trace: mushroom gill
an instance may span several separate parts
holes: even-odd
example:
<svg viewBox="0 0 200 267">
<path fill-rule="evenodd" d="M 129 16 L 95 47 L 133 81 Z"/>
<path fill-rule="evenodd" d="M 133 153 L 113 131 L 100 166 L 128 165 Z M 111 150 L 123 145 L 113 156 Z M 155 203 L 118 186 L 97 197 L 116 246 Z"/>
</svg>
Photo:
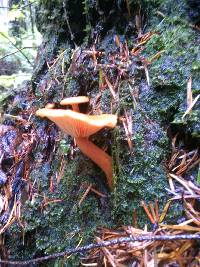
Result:
<svg viewBox="0 0 200 267">
<path fill-rule="evenodd" d="M 63 99 L 60 103 L 60 105 L 64 106 L 66 105 L 70 105 L 72 106 L 72 110 L 78 112 L 79 112 L 79 104 L 83 103 L 87 103 L 89 102 L 89 98 L 85 96 L 79 96 L 75 97 L 70 97 Z"/>
<path fill-rule="evenodd" d="M 88 137 L 93 134 L 105 127 L 113 128 L 116 126 L 117 120 L 117 116 L 115 115 L 110 114 L 94 115 L 88 115 L 76 112 L 76 111 L 69 110 L 55 109 L 43 108 L 36 111 L 36 115 L 42 117 L 46 117 L 57 124 L 63 131 L 70 135 L 74 137 Z"/>
</svg>

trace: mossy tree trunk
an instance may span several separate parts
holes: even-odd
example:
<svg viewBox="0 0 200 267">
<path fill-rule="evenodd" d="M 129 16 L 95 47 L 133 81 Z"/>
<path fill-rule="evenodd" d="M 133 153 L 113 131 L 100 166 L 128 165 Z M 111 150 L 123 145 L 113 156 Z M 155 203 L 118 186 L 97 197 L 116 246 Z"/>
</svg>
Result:
<svg viewBox="0 0 200 267">
<path fill-rule="evenodd" d="M 113 227 L 132 223 L 133 210 L 138 210 L 138 225 L 142 226 L 149 221 L 140 206 L 142 200 L 148 203 L 157 199 L 161 209 L 169 197 L 166 191 L 168 186 L 167 173 L 167 163 L 171 153 L 171 137 L 180 132 L 180 139 L 188 149 L 196 147 L 195 142 L 199 142 L 199 127 L 197 119 L 199 115 L 198 104 L 190 115 L 184 121 L 180 119 L 186 109 L 186 90 L 188 78 L 192 75 L 194 92 L 196 96 L 199 92 L 199 50 L 197 46 L 200 34 L 191 26 L 187 16 L 189 6 L 182 1 L 175 5 L 172 1 L 114 1 L 106 0 L 96 1 L 86 0 L 82 1 L 58 0 L 54 1 L 40 0 L 37 12 L 37 25 L 45 40 L 39 49 L 32 80 L 28 89 L 28 98 L 25 92 L 23 101 L 27 104 L 26 109 L 33 112 L 50 102 L 59 103 L 62 98 L 70 96 L 87 95 L 90 99 L 90 105 L 81 107 L 81 112 L 93 114 L 110 113 L 118 114 L 119 122 L 115 130 L 104 130 L 92 137 L 93 142 L 105 149 L 113 157 L 114 187 L 112 191 L 108 190 L 104 173 L 78 150 L 73 143 L 73 139 L 63 134 L 50 122 L 33 117 L 30 131 L 34 132 L 36 144 L 32 153 L 29 182 L 32 186 L 31 198 L 23 203 L 22 221 L 24 226 L 23 230 L 15 223 L 6 235 L 6 245 L 10 250 L 12 257 L 23 259 L 64 250 L 68 246 L 75 246 L 82 237 L 85 243 L 93 239 L 92 233 L 100 226 Z M 90 193 L 79 206 L 80 201 L 89 183 L 107 197 L 100 197 L 94 193 Z M 181 212 L 181 205 L 174 205 L 167 219 L 176 221 Z M 11 111 L 15 110 L 19 113 L 24 107 L 19 102 L 17 107 L 8 107 Z M 71 257 L 71 261 L 78 266 L 79 259 Z M 21 242 L 20 235 L 23 231 L 25 240 Z M 16 236 L 10 236 L 14 231 Z M 144 36 L 149 38 L 148 42 Z"/>
</svg>

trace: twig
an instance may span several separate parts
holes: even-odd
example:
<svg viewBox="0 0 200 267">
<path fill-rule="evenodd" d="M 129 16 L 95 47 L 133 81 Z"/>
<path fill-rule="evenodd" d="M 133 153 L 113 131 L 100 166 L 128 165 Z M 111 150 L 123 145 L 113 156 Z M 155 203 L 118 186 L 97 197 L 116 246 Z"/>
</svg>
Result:
<svg viewBox="0 0 200 267">
<path fill-rule="evenodd" d="M 62 2 L 64 11 L 64 17 L 66 21 L 68 29 L 70 36 L 72 42 L 73 40 L 73 42 L 76 48 L 76 46 L 77 46 L 74 40 L 75 38 L 74 34 L 73 34 L 70 26 L 69 19 L 66 7 L 66 5 L 65 1 Z"/>
<path fill-rule="evenodd" d="M 49 260 L 53 260 L 68 255 L 78 253 L 82 253 L 93 249 L 98 248 L 106 247 L 119 244 L 131 242 L 156 241 L 164 241 L 185 240 L 200 240 L 200 234 L 181 234 L 179 235 L 156 235 L 158 236 L 152 235 L 140 235 L 128 237 L 124 237 L 111 240 L 112 241 L 102 241 L 101 243 L 95 244 L 94 243 L 81 247 L 71 249 L 67 249 L 63 252 L 57 253 L 51 255 L 38 258 L 24 261 L 14 261 L 0 260 L 0 264 L 1 263 L 12 265 L 26 266 L 31 264 Z"/>
<path fill-rule="evenodd" d="M 23 50 L 24 49 L 30 49 L 34 47 L 24 47 L 22 48 L 21 48 L 15 51 L 5 55 L 6 56 L 1 57 L 0 60 L 2 60 L 7 57 L 11 55 L 15 54 Z"/>
<path fill-rule="evenodd" d="M 33 67 L 33 65 L 28 58 L 22 51 L 23 50 L 19 48 L 11 41 L 13 40 L 9 40 L 11 39 L 7 37 L 4 33 L 0 32 L 0 36 L 1 35 L 11 43 L 18 51 L 19 52 L 24 56 L 29 64 Z"/>
</svg>

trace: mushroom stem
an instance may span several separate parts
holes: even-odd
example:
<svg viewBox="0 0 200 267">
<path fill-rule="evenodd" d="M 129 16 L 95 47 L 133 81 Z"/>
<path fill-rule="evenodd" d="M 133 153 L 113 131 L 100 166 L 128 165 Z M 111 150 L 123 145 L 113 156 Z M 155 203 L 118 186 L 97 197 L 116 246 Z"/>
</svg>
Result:
<svg viewBox="0 0 200 267">
<path fill-rule="evenodd" d="M 77 144 L 81 151 L 99 166 L 105 173 L 107 178 L 107 182 L 109 186 L 110 190 L 113 186 L 112 167 L 112 158 L 105 152 L 86 138 L 78 137 L 79 138 L 75 138 L 75 140 Z"/>
<path fill-rule="evenodd" d="M 80 112 L 79 105 L 80 104 L 72 104 L 72 110 L 78 112 Z"/>
</svg>

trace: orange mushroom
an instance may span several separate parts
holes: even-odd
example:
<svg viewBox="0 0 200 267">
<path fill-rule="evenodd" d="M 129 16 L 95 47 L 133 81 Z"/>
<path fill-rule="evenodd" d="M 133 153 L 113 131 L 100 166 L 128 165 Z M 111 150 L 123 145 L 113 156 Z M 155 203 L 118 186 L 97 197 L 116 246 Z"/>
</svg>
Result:
<svg viewBox="0 0 200 267">
<path fill-rule="evenodd" d="M 55 103 L 47 103 L 45 107 L 46 108 L 51 109 L 55 108 Z"/>
<path fill-rule="evenodd" d="M 106 174 L 107 180 L 108 185 L 111 190 L 113 186 L 113 181 L 112 162 L 112 158 L 108 154 L 93 143 L 87 138 L 83 138 L 79 137 L 80 138 L 75 138 L 76 143 L 82 152 L 98 165 L 104 172 Z"/>
<path fill-rule="evenodd" d="M 76 112 L 71 110 L 53 109 L 43 108 L 36 111 L 36 115 L 42 117 L 46 117 L 57 124 L 64 132 L 70 135 L 75 138 L 77 144 L 82 152 L 92 160 L 105 172 L 107 179 L 108 184 L 111 189 L 113 185 L 112 164 L 112 158 L 105 152 L 90 141 L 89 141 L 88 137 L 93 134 L 105 127 L 114 128 L 117 122 L 117 116 L 110 114 L 105 114 L 94 116 L 96 115 L 88 115 Z"/>
<path fill-rule="evenodd" d="M 42 117 L 46 117 L 57 124 L 60 128 L 68 134 L 76 138 L 77 137 L 88 137 L 93 134 L 105 127 L 107 127 L 114 128 L 117 122 L 117 116 L 115 115 L 110 114 L 94 115 L 88 115 L 80 113 L 71 110 L 55 109 L 43 108 L 36 111 L 36 115 Z"/>
<path fill-rule="evenodd" d="M 79 112 L 79 104 L 83 103 L 87 103 L 89 102 L 89 98 L 85 96 L 79 96 L 75 97 L 71 97 L 63 99 L 60 103 L 60 105 L 66 106 L 64 105 L 70 105 L 72 106 L 72 110 Z"/>
</svg>

